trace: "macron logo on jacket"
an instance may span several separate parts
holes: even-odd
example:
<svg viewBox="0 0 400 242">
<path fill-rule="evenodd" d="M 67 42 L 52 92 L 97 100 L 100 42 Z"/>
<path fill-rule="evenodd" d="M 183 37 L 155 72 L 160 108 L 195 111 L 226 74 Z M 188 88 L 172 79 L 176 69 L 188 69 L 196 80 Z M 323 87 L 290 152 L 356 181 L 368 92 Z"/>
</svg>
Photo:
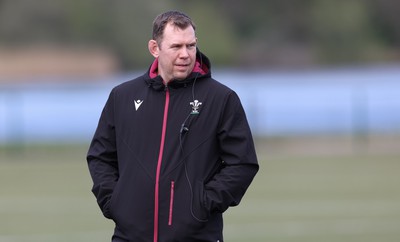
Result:
<svg viewBox="0 0 400 242">
<path fill-rule="evenodd" d="M 136 112 L 137 111 L 143 102 L 145 100 L 134 100 L 135 108 Z"/>
</svg>

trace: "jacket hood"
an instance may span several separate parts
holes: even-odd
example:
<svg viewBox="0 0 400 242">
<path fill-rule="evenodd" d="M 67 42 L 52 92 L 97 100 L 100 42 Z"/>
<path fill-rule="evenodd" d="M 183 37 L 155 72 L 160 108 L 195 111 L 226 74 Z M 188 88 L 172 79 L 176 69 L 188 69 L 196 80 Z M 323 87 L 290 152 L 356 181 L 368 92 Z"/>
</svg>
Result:
<svg viewBox="0 0 400 242">
<path fill-rule="evenodd" d="M 196 58 L 196 62 L 191 74 L 187 78 L 183 80 L 173 80 L 168 83 L 168 87 L 176 88 L 185 87 L 189 85 L 195 81 L 203 79 L 201 78 L 211 77 L 211 65 L 209 60 L 207 56 L 206 56 L 197 49 Z M 151 87 L 156 90 L 160 91 L 165 89 L 165 85 L 161 76 L 157 74 L 158 62 L 158 58 L 156 58 L 150 67 L 146 74 L 145 81 L 149 87 Z"/>
</svg>

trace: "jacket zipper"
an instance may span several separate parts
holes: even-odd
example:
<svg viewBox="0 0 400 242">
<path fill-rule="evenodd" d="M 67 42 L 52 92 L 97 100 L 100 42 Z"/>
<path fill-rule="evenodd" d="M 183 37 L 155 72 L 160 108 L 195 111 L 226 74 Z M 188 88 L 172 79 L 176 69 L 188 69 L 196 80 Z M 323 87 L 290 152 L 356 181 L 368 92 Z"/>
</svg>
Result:
<svg viewBox="0 0 400 242">
<path fill-rule="evenodd" d="M 170 196 L 170 203 L 169 214 L 168 225 L 171 226 L 172 224 L 173 207 L 174 199 L 174 181 L 171 181 Z"/>
<path fill-rule="evenodd" d="M 165 141 L 167 122 L 168 116 L 168 112 L 170 95 L 167 84 L 165 86 L 166 97 L 165 101 L 164 112 L 162 130 L 160 146 L 159 154 L 157 164 L 156 176 L 155 189 L 155 194 L 154 215 L 154 242 L 157 242 L 158 240 L 159 208 L 159 185 L 161 166 Z"/>
</svg>

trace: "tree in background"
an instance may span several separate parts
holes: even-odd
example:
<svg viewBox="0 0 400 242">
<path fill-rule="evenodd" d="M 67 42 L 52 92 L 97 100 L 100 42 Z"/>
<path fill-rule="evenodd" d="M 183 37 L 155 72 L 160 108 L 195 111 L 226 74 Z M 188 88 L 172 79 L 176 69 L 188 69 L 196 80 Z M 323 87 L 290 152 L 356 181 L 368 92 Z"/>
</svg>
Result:
<svg viewBox="0 0 400 242">
<path fill-rule="evenodd" d="M 176 1 L 120 0 L 113 1 L 107 0 L 39 0 L 35 1 L 21 0 L 0 0 L 0 47 L 18 46 L 59 45 L 106 48 L 115 54 L 121 62 L 123 70 L 146 68 L 151 58 L 147 51 L 147 42 L 151 34 L 152 21 L 158 13 L 171 9 L 181 10 L 192 16 L 198 26 L 199 47 L 205 50 L 217 66 L 226 65 L 260 67 L 296 67 L 333 64 L 365 63 L 383 61 L 400 61 L 400 35 L 399 18 L 400 4 L 398 0 L 365 1 L 351 0 L 307 0 L 301 1 L 279 0 L 256 0 L 246 1 L 232 0 Z"/>
</svg>

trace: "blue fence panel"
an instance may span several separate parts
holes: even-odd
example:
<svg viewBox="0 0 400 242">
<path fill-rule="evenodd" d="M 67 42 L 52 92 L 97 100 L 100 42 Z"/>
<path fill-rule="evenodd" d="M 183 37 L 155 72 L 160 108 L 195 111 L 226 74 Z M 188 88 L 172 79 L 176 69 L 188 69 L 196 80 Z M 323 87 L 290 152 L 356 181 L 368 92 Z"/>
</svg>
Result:
<svg viewBox="0 0 400 242">
<path fill-rule="evenodd" d="M 262 136 L 296 135 L 300 134 L 365 133 L 400 133 L 400 68 L 394 67 L 384 68 L 351 69 L 316 71 L 278 72 L 242 72 L 230 70 L 219 70 L 214 73 L 214 77 L 221 82 L 229 86 L 237 92 L 241 99 L 254 134 Z M 82 142 L 88 142 L 95 131 L 100 113 L 112 87 L 123 81 L 138 75 L 137 73 L 110 77 L 108 81 L 96 82 L 88 79 L 80 84 L 44 84 L 6 85 L 0 86 L 0 143 L 73 141 Z"/>
</svg>

